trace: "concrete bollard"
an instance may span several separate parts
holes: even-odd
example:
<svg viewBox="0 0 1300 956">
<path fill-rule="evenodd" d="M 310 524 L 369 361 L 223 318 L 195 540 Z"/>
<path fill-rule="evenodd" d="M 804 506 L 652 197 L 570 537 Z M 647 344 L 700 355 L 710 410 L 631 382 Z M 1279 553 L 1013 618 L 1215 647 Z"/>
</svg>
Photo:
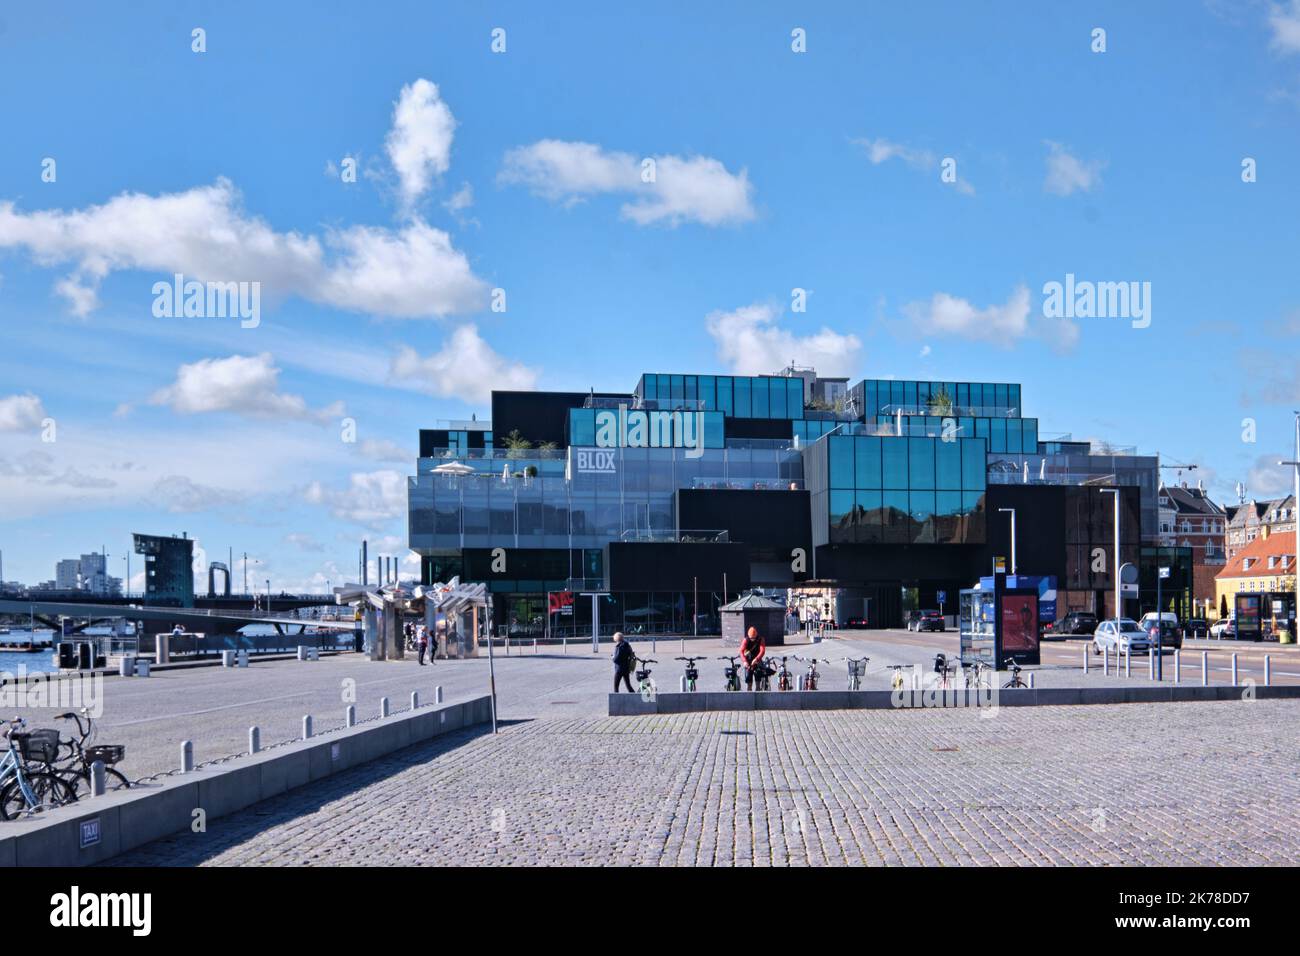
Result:
<svg viewBox="0 0 1300 956">
<path fill-rule="evenodd" d="M 1030 671 L 1028 675 L 1027 686 L 1031 689 L 1035 688 L 1035 672 Z"/>
<path fill-rule="evenodd" d="M 119 676 L 124 677 L 133 677 L 135 670 L 135 657 L 125 656 L 119 660 Z"/>
<path fill-rule="evenodd" d="M 356 711 L 354 705 L 348 705 L 345 711 L 345 726 L 350 728 L 355 726 L 356 722 Z"/>
<path fill-rule="evenodd" d="M 1090 661 L 1090 649 L 1085 645 L 1083 648 L 1083 667 L 1082 665 L 1083 674 L 1086 675 L 1089 673 Z"/>
<path fill-rule="evenodd" d="M 246 649 L 240 649 L 237 653 L 237 666 L 240 668 L 247 668 L 249 665 L 249 651 Z"/>
<path fill-rule="evenodd" d="M 181 743 L 181 753 L 180 772 L 185 773 L 192 772 L 194 768 L 193 749 L 192 741 L 186 740 Z"/>
<path fill-rule="evenodd" d="M 249 754 L 255 754 L 261 751 L 260 742 L 260 728 L 257 726 L 251 726 L 248 732 L 248 746 Z"/>
<path fill-rule="evenodd" d="M 1271 656 L 1266 654 L 1264 657 L 1264 686 L 1271 686 Z"/>
<path fill-rule="evenodd" d="M 685 675 L 679 675 L 679 692 L 685 693 L 687 689 L 687 679 Z"/>
<path fill-rule="evenodd" d="M 145 659 L 136 659 L 135 664 L 135 676 L 145 678 L 150 678 L 152 662 Z"/>
<path fill-rule="evenodd" d="M 538 652 L 538 642 L 535 637 L 533 640 L 533 648 L 535 656 Z"/>
<path fill-rule="evenodd" d="M 419 695 L 418 691 L 412 691 L 410 697 L 410 709 L 413 711 L 419 709 Z"/>
<path fill-rule="evenodd" d="M 1208 655 L 1208 651 L 1202 651 L 1201 660 L 1201 686 L 1208 686 L 1209 680 Z"/>
<path fill-rule="evenodd" d="M 302 739 L 305 740 L 310 739 L 313 735 L 312 717 L 309 715 L 304 715 L 302 719 Z"/>
<path fill-rule="evenodd" d="M 307 649 L 306 645 L 297 645 L 297 661 L 307 661 Z"/>
<path fill-rule="evenodd" d="M 92 796 L 102 796 L 106 790 L 106 775 L 104 762 L 97 760 L 91 764 L 90 771 L 90 784 Z"/>
<path fill-rule="evenodd" d="M 231 650 L 221 650 L 221 666 L 224 668 L 232 668 L 235 664 L 235 651 Z"/>
<path fill-rule="evenodd" d="M 1173 654 L 1174 675 L 1173 676 L 1174 683 L 1181 683 L 1181 651 L 1176 649 Z"/>
<path fill-rule="evenodd" d="M 381 698 L 380 705 L 380 718 L 387 718 L 390 714 L 390 705 L 389 698 L 385 696 Z"/>
<path fill-rule="evenodd" d="M 567 655 L 567 637 L 562 640 L 563 649 L 563 653 Z"/>
<path fill-rule="evenodd" d="M 1103 656 L 1103 672 L 1104 676 L 1109 676 L 1110 671 L 1109 664 L 1109 649 L 1104 647 L 1102 652 Z"/>
<path fill-rule="evenodd" d="M 1231 659 L 1231 682 L 1232 686 L 1238 686 L 1239 682 L 1238 677 L 1238 656 L 1237 652 L 1233 652 Z"/>
<path fill-rule="evenodd" d="M 435 689 L 435 703 L 439 705 L 443 703 L 443 687 L 439 684 Z"/>
</svg>

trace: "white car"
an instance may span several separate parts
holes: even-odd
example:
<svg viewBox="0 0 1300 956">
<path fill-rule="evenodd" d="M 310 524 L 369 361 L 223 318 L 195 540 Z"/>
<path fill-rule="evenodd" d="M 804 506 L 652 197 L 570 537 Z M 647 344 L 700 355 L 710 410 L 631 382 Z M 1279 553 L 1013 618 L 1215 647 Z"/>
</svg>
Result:
<svg viewBox="0 0 1300 956">
<path fill-rule="evenodd" d="M 1224 618 L 1215 622 L 1209 629 L 1209 636 L 1214 639 L 1235 638 L 1235 620 L 1232 618 Z"/>
<path fill-rule="evenodd" d="M 1129 654 L 1148 653 L 1151 648 L 1150 636 L 1134 620 L 1125 618 L 1104 620 L 1099 625 L 1093 636 L 1093 650 L 1095 654 L 1101 654 L 1103 650 L 1119 655 L 1125 652 Z"/>
</svg>

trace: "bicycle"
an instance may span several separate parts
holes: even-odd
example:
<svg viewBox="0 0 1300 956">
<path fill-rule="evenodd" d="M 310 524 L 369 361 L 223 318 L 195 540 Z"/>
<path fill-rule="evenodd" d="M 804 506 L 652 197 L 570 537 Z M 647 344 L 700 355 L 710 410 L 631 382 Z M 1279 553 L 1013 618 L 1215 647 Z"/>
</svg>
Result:
<svg viewBox="0 0 1300 956">
<path fill-rule="evenodd" d="M 936 686 L 941 689 L 948 689 L 952 687 L 954 682 L 952 675 L 957 668 L 943 653 L 935 655 L 934 671 L 937 676 Z"/>
<path fill-rule="evenodd" d="M 968 666 L 965 679 L 967 689 L 978 689 L 988 682 L 986 675 L 988 670 L 988 666 L 983 660 L 975 659 Z"/>
<path fill-rule="evenodd" d="M 859 659 L 847 658 L 846 662 L 848 670 L 848 690 L 852 691 L 861 690 L 861 678 L 865 675 L 866 665 L 869 661 L 869 657 L 865 657 Z"/>
<path fill-rule="evenodd" d="M 739 675 L 740 668 L 737 663 L 738 657 L 733 657 L 721 656 L 716 659 L 728 661 L 728 665 L 724 669 L 725 682 L 724 689 L 727 691 L 739 691 L 741 688 L 740 673 Z"/>
<path fill-rule="evenodd" d="M 805 659 L 796 655 L 795 659 L 805 663 L 809 666 L 806 671 L 800 678 L 800 690 L 805 691 L 816 691 L 818 688 L 819 673 L 816 668 L 817 663 L 831 663 L 826 659 L 820 659 L 814 658 Z"/>
<path fill-rule="evenodd" d="M 1003 689 L 1014 688 L 1026 688 L 1029 686 L 1021 679 L 1020 675 L 1022 668 L 1014 658 L 1007 658 L 1005 663 L 1012 672 L 1012 679 L 1003 685 Z"/>
<path fill-rule="evenodd" d="M 61 777 L 47 770 L 30 770 L 27 763 L 46 764 L 56 760 L 59 746 L 58 732 L 53 730 L 25 731 L 26 721 L 16 717 L 8 725 L 3 734 L 10 747 L 0 762 L 0 820 L 12 820 L 24 815 L 36 813 L 76 801 L 76 794 Z"/>
<path fill-rule="evenodd" d="M 636 670 L 636 676 L 638 683 L 638 691 L 643 698 L 650 698 L 655 695 L 656 687 L 655 683 L 651 677 L 651 669 L 647 666 L 642 666 Z M 633 657 L 638 664 L 644 665 L 657 664 L 657 660 Z"/>
<path fill-rule="evenodd" d="M 55 716 L 55 720 L 74 720 L 78 728 L 78 739 L 66 741 L 60 739 L 60 745 L 68 749 L 68 755 L 52 770 L 80 797 L 83 784 L 88 794 L 91 790 L 91 766 L 97 761 L 104 764 L 106 791 L 115 791 L 129 788 L 131 784 L 127 777 L 113 767 L 125 757 L 125 746 L 113 744 L 94 745 L 93 742 L 96 732 L 87 708 L 83 708 L 80 714 L 69 712 Z"/>
<path fill-rule="evenodd" d="M 695 692 L 697 688 L 698 670 L 694 662 L 704 658 L 698 657 L 677 657 L 676 660 L 686 662 L 685 673 L 687 692 Z"/>
<path fill-rule="evenodd" d="M 775 667 L 765 660 L 761 660 L 747 667 L 747 686 L 752 686 L 754 690 L 763 691 L 769 691 L 771 687 L 770 679 L 776 672 Z"/>
<path fill-rule="evenodd" d="M 887 665 L 887 668 L 893 671 L 890 682 L 892 690 L 897 691 L 903 689 L 905 682 L 903 671 L 911 669 L 912 665 L 902 664 L 896 664 L 894 665 Z"/>
<path fill-rule="evenodd" d="M 792 676 L 786 665 L 787 657 L 780 657 L 780 664 L 776 671 L 777 679 L 777 689 L 780 691 L 789 691 L 793 689 L 793 685 Z"/>
</svg>

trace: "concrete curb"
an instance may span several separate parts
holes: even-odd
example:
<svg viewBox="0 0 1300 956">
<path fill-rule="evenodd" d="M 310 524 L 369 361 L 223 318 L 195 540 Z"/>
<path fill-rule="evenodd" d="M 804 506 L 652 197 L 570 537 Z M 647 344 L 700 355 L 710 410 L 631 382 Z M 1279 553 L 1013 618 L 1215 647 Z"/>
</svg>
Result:
<svg viewBox="0 0 1300 956">
<path fill-rule="evenodd" d="M 0 867 L 13 866 L 90 866 L 160 838 L 191 829 L 195 810 L 202 809 L 209 822 L 285 792 L 456 730 L 487 723 L 491 717 L 491 697 L 484 696 L 439 707 L 425 707 L 234 760 L 221 765 L 163 779 L 158 783 L 89 799 L 46 813 L 33 820 L 0 823 Z M 87 827 L 98 833 L 98 842 L 82 847 L 82 833 Z"/>
<path fill-rule="evenodd" d="M 1134 703 L 1158 703 L 1242 700 L 1247 694 L 1257 699 L 1300 699 L 1300 686 L 1208 686 L 1163 685 L 1130 687 L 999 689 L 993 694 L 962 690 L 900 691 L 902 704 L 896 703 L 894 691 L 728 692 L 659 693 L 653 700 L 644 700 L 637 694 L 609 694 L 608 716 L 635 716 L 707 712 L 768 710 L 797 711 L 864 709 L 892 710 L 1005 706 L 1067 706 Z"/>
</svg>

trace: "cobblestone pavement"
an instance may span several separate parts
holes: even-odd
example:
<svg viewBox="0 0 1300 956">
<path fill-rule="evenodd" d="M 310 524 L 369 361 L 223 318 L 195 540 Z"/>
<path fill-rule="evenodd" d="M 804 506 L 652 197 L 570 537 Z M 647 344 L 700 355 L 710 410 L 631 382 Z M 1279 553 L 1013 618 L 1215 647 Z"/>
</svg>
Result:
<svg viewBox="0 0 1300 956">
<path fill-rule="evenodd" d="M 118 865 L 486 864 L 685 865 L 894 864 L 1185 864 L 1278 865 L 1300 860 L 1297 704 L 1288 700 L 1188 704 L 1005 708 L 990 720 L 970 711 L 714 713 L 636 718 L 552 717 L 506 724 L 498 737 L 463 732 L 339 775 L 212 824 L 208 833 L 171 837 L 116 859 Z"/>
</svg>

